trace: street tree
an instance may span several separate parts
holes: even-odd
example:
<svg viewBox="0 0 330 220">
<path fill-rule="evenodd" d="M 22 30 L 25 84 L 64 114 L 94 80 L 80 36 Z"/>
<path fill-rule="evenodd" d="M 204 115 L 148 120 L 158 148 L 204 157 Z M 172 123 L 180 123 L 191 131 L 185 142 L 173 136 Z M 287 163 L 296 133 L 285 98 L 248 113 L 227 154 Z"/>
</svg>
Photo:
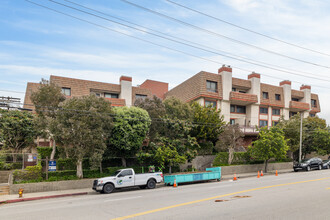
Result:
<svg viewBox="0 0 330 220">
<path fill-rule="evenodd" d="M 252 157 L 256 158 L 257 159 L 264 160 L 265 166 L 265 172 L 267 172 L 268 161 L 273 158 L 277 159 L 284 158 L 285 158 L 287 153 L 288 147 L 284 136 L 284 132 L 280 128 L 275 126 L 270 128 L 264 127 L 259 130 L 259 139 L 253 142 L 253 146 L 249 149 Z"/>
<path fill-rule="evenodd" d="M 65 96 L 61 92 L 61 88 L 57 86 L 57 85 L 46 80 L 42 79 L 39 85 L 38 90 L 31 94 L 31 100 L 34 105 L 37 115 L 36 122 L 38 129 L 39 135 L 44 138 L 49 138 L 53 141 L 52 146 L 53 148 L 50 157 L 51 160 L 54 159 L 56 150 L 56 144 L 55 140 L 49 130 L 49 127 L 56 115 L 56 111 L 59 109 L 59 104 L 65 100 Z"/>
<path fill-rule="evenodd" d="M 122 158 L 122 166 L 126 167 L 126 158 L 136 156 L 142 146 L 143 141 L 145 140 L 151 121 L 147 111 L 143 109 L 136 107 L 123 107 L 119 108 L 113 108 L 114 118 L 114 125 L 111 132 L 111 136 L 109 140 L 109 145 L 108 150 L 110 154 Z"/>
<path fill-rule="evenodd" d="M 228 164 L 231 164 L 233 160 L 235 150 L 242 145 L 244 135 L 240 128 L 238 124 L 232 125 L 228 124 L 224 127 L 224 131 L 220 134 L 218 138 L 218 142 L 216 144 L 216 149 L 219 151 L 224 151 L 222 150 L 228 151 L 229 154 L 228 159 Z"/>
<path fill-rule="evenodd" d="M 112 124 L 111 109 L 110 103 L 103 98 L 99 98 L 94 95 L 82 97 L 73 97 L 60 104 L 60 108 L 56 112 L 56 116 L 51 126 L 50 130 L 57 142 L 61 144 L 67 151 L 71 157 L 76 160 L 77 170 L 77 178 L 83 178 L 82 162 L 84 157 L 89 157 L 92 162 L 99 164 L 106 147 L 106 141 L 109 137 Z"/>
<path fill-rule="evenodd" d="M 172 171 L 172 167 L 180 164 L 185 162 L 186 161 L 186 157 L 184 155 L 180 155 L 177 151 L 176 147 L 174 146 L 169 145 L 167 146 L 163 145 L 163 146 L 158 147 L 155 153 L 155 159 L 160 163 L 158 164 L 162 167 L 169 167 L 169 172 L 171 175 Z"/>
<path fill-rule="evenodd" d="M 160 119 L 165 117 L 166 113 L 165 106 L 162 101 L 162 100 L 155 96 L 152 97 L 154 98 L 137 99 L 135 102 L 135 106 L 143 109 L 147 111 L 151 120 L 151 124 L 148 131 L 147 138 L 149 141 L 153 141 L 158 135 L 158 132 L 160 128 L 161 124 L 161 123 Z"/>
<path fill-rule="evenodd" d="M 1 110 L 0 115 L 1 113 L 0 120 L 0 130 L 2 140 L 5 148 L 9 150 L 14 154 L 13 159 L 16 163 L 16 154 L 21 152 L 25 149 L 33 145 L 36 134 L 35 124 L 34 117 L 31 113 L 14 110 L 13 111 Z"/>
<path fill-rule="evenodd" d="M 206 107 L 202 106 L 196 102 L 191 103 L 192 113 L 192 123 L 191 136 L 196 138 L 201 148 L 199 151 L 203 153 L 212 153 L 213 149 L 218 139 L 220 134 L 224 131 L 225 124 L 223 116 L 220 115 L 220 111 L 215 108 L 211 106 Z"/>
</svg>

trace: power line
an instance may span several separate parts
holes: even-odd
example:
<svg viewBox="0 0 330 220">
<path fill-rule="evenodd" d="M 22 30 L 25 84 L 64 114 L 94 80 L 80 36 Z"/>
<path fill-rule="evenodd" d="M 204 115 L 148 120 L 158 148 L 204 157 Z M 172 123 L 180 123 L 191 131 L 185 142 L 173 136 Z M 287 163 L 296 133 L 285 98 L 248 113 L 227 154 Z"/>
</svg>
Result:
<svg viewBox="0 0 330 220">
<path fill-rule="evenodd" d="M 312 52 L 320 54 L 327 56 L 330 56 L 330 54 L 329 54 L 312 49 L 308 48 L 292 43 L 273 37 L 256 31 L 249 29 L 233 23 L 219 18 L 205 13 L 187 6 L 171 0 L 164 0 L 166 1 L 177 6 L 181 7 L 194 12 L 205 16 L 221 22 L 235 27 L 249 32 L 257 35 L 265 37 L 269 39 L 277 41 L 291 46 L 295 47 Z"/>
<path fill-rule="evenodd" d="M 25 92 L 18 91 L 8 90 L 0 90 L 2 92 L 6 92 L 17 93 L 21 93 L 25 94 Z"/>
<path fill-rule="evenodd" d="M 330 69 L 330 67 L 320 64 L 315 63 L 297 58 L 296 58 L 283 54 L 273 51 L 244 42 L 218 33 L 216 32 L 211 31 L 186 22 L 175 18 L 156 11 L 150 9 L 137 4 L 131 2 L 127 0 L 119 0 L 121 1 L 128 4 L 141 9 L 149 12 L 176 22 L 192 28 L 201 31 L 218 37 L 223 38 L 236 43 L 239 44 L 247 46 L 269 53 L 279 56 L 287 58 L 293 60 L 324 68 Z"/>
<path fill-rule="evenodd" d="M 55 12 L 75 19 L 95 26 L 121 34 L 131 38 L 137 39 L 144 42 L 160 47 L 173 51 L 186 55 L 203 60 L 218 64 L 223 65 L 223 63 L 206 58 L 194 55 L 194 54 L 189 53 L 159 44 L 145 39 L 130 35 L 120 31 L 92 22 L 75 16 L 71 15 L 43 5 L 37 3 L 29 0 L 24 0 L 30 3 L 38 6 Z M 270 75 L 264 74 L 260 74 L 271 78 L 283 80 L 282 78 L 276 77 Z M 248 72 L 253 72 L 253 71 L 238 67 L 234 67 L 237 69 Z M 316 87 L 327 89 L 330 89 L 329 87 L 325 87 L 311 84 L 311 86 Z M 295 81 L 291 81 L 294 82 L 301 84 L 305 84 L 303 82 Z"/>
<path fill-rule="evenodd" d="M 322 81 L 326 81 L 330 82 L 330 78 L 329 80 L 322 78 L 307 76 L 299 73 L 295 73 L 289 70 L 285 70 L 285 67 L 281 67 L 275 65 L 269 64 L 264 65 L 259 63 L 261 62 L 257 61 L 243 57 L 237 58 L 224 54 L 219 53 L 214 51 L 214 49 L 205 45 L 200 44 L 187 40 L 177 37 L 152 29 L 148 28 L 115 16 L 104 13 L 99 11 L 68 0 L 63 0 L 70 3 L 104 15 L 117 19 L 136 26 L 144 28 L 142 29 L 137 28 L 109 19 L 75 8 L 58 2 L 53 0 L 48 0 L 55 3 L 78 11 L 87 14 L 106 20 L 113 23 L 139 31 L 145 33 L 161 38 L 177 43 L 207 52 L 226 57 L 232 59 L 262 67 L 281 72 L 288 73 L 293 75 L 316 79 Z M 167 37 L 161 36 L 157 34 L 152 33 L 145 30 L 144 29 L 147 29 L 152 31 L 179 40 L 174 40 Z M 266 65 L 276 66 L 276 68 L 267 66 Z M 181 41 L 192 43 L 190 44 Z M 305 73 L 309 74 L 314 74 L 315 73 Z M 222 52 L 227 53 L 229 52 L 219 51 Z M 204 49 L 203 47 L 207 48 L 209 49 Z M 191 45 L 194 44 L 199 46 Z M 247 60 L 252 60 L 253 62 Z M 254 62 L 259 62 L 258 64 Z M 283 68 L 279 70 L 278 68 Z M 238 55 L 233 55 L 236 56 Z"/>
</svg>

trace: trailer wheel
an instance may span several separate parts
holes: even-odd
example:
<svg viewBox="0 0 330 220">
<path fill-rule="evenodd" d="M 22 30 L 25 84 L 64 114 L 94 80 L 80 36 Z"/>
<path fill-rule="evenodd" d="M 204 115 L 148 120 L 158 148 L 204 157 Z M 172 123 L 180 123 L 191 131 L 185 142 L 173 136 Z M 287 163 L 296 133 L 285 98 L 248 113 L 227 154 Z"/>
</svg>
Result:
<svg viewBox="0 0 330 220">
<path fill-rule="evenodd" d="M 109 183 L 105 185 L 104 184 L 103 191 L 104 193 L 108 194 L 112 192 L 113 192 L 113 191 L 115 188 L 113 184 Z"/>
<path fill-rule="evenodd" d="M 154 189 L 156 186 L 156 181 L 154 179 L 150 179 L 147 183 L 147 188 L 150 189 Z"/>
</svg>

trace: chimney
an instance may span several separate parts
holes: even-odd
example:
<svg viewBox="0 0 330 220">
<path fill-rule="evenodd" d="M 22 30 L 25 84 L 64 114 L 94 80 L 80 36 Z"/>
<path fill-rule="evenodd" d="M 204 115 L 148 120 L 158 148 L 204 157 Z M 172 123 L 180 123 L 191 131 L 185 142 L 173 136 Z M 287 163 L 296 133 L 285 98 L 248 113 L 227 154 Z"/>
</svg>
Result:
<svg viewBox="0 0 330 220">
<path fill-rule="evenodd" d="M 225 71 L 228 72 L 232 73 L 232 69 L 230 65 L 227 66 L 223 65 L 222 67 L 218 69 L 218 74 L 220 74 Z"/>
<path fill-rule="evenodd" d="M 222 67 L 218 69 L 218 73 L 221 77 L 222 85 L 222 90 L 223 100 L 225 100 L 229 101 L 230 97 L 230 93 L 232 90 L 232 68 L 229 66 L 227 66 L 223 65 Z"/>
<path fill-rule="evenodd" d="M 121 76 L 120 79 L 120 85 L 121 89 L 120 93 L 119 98 L 124 99 L 125 99 L 126 104 L 127 106 L 131 106 L 132 104 L 132 77 L 125 76 Z"/>
</svg>

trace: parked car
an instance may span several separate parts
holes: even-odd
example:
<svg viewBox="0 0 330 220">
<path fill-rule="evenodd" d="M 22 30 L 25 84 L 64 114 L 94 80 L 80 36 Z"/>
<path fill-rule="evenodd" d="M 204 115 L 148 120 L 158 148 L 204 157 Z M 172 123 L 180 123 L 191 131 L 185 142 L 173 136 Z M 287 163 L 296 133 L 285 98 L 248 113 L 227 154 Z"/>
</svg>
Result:
<svg viewBox="0 0 330 220">
<path fill-rule="evenodd" d="M 330 167 L 330 159 L 326 160 L 323 160 L 323 169 L 329 169 Z"/>
<path fill-rule="evenodd" d="M 306 159 L 303 160 L 299 163 L 295 163 L 293 167 L 294 171 L 296 172 L 300 170 L 304 170 L 309 171 L 312 169 L 317 169 L 321 170 L 323 168 L 323 164 L 322 159 L 318 158 L 314 157 L 316 158 Z"/>
<path fill-rule="evenodd" d="M 156 183 L 159 183 L 163 181 L 163 176 L 162 172 L 156 172 L 139 174 L 135 174 L 134 170 L 131 168 L 127 168 L 129 169 L 121 169 L 116 171 L 113 176 L 101 178 L 96 180 L 94 180 L 92 189 L 98 192 L 105 193 L 109 193 L 113 192 L 114 189 L 119 188 L 138 186 L 142 188 L 154 189 L 156 187 Z"/>
</svg>

